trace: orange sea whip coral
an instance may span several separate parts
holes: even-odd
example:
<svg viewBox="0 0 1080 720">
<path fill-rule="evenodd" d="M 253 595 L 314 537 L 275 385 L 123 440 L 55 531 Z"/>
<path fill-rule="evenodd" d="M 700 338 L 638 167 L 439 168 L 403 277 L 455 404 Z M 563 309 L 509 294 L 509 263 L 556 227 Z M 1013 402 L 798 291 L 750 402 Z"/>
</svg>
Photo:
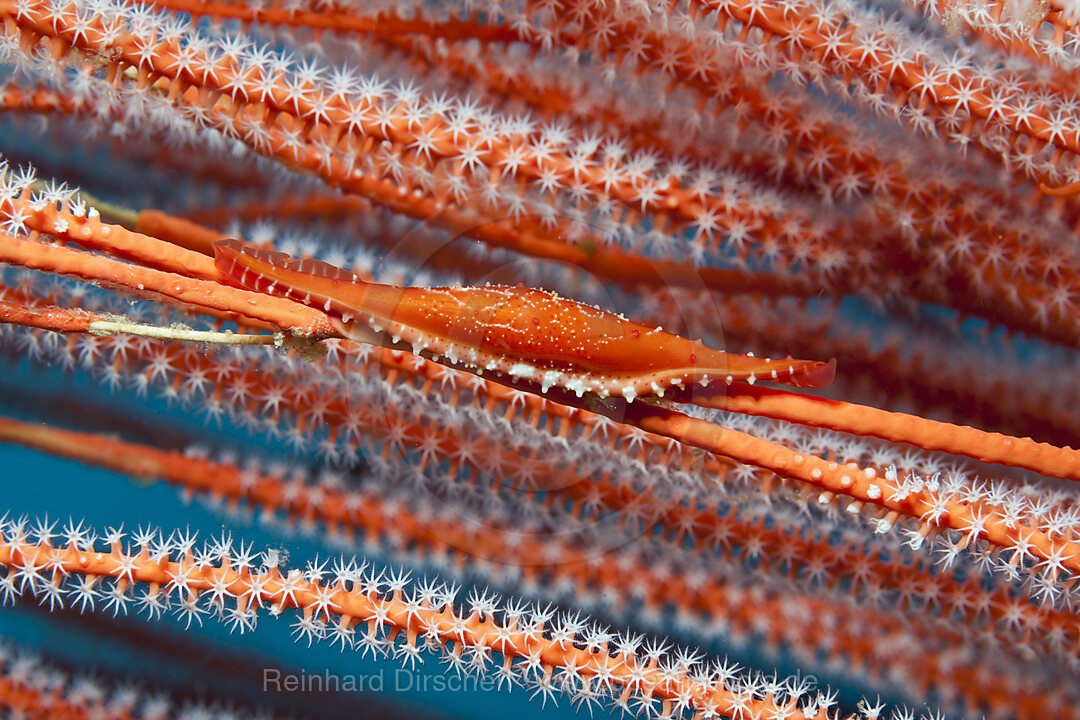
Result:
<svg viewBox="0 0 1080 720">
<path fill-rule="evenodd" d="M 1008 27 L 1009 14 L 958 6 L 939 39 L 861 7 L 811 2 L 686 3 L 622 6 L 550 2 L 392 14 L 341 4 L 253 10 L 207 3 L 187 9 L 211 17 L 232 14 L 255 27 L 188 23 L 165 11 L 106 2 L 71 5 L 23 0 L 0 6 L 6 40 L 0 51 L 17 73 L 2 102 L 16 129 L 27 111 L 39 114 L 58 146 L 72 146 L 68 128 L 104 127 L 121 140 L 97 139 L 116 158 L 156 158 L 212 192 L 205 197 L 123 201 L 227 222 L 262 206 L 269 225 L 229 227 L 232 236 L 397 285 L 476 285 L 491 268 L 525 257 L 566 260 L 619 288 L 607 299 L 575 270 L 506 266 L 526 281 L 711 343 L 780 356 L 839 358 L 835 400 L 735 384 L 730 395 L 666 393 L 661 402 L 607 400 L 462 374 L 411 355 L 343 342 L 325 312 L 229 286 L 206 253 L 218 231 L 154 214 L 105 223 L 65 186 L 6 169 L 0 194 L 0 247 L 8 264 L 0 297 L 5 347 L 89 373 L 122 392 L 159 393 L 222 423 L 258 430 L 329 461 L 370 459 L 373 470 L 440 494 L 459 514 L 443 530 L 467 547 L 469 517 L 577 527 L 574 518 L 612 517 L 623 533 L 645 522 L 659 538 L 625 554 L 656 579 L 673 572 L 677 612 L 702 611 L 737 634 L 759 632 L 813 666 L 817 648 L 832 668 L 839 643 L 879 682 L 904 673 L 907 691 L 963 715 L 1064 716 L 1077 706 L 1061 678 L 1075 671 L 1077 640 L 1069 629 L 1078 559 L 1074 490 L 1002 465 L 1073 481 L 1077 474 L 1073 376 L 1078 266 L 1072 246 L 1077 216 L 1067 197 L 1049 201 L 1027 179 L 1062 188 L 1076 180 L 1070 28 L 1052 8 L 1049 28 L 1026 37 Z M 393 216 L 417 219 L 447 251 L 425 268 L 422 246 L 410 247 L 392 268 L 345 245 L 358 221 L 392 247 L 402 231 Z M 1031 334 L 1034 350 L 973 338 L 954 316 L 932 317 L 927 302 Z M 48 603 L 89 594 L 108 580 L 38 582 L 16 557 L 5 574 Z M 611 684 L 548 664 L 519 675 L 547 698 L 552 678 L 565 678 L 572 697 L 617 694 Z M 944 658 L 938 676 L 886 652 L 913 616 L 927 629 L 927 652 Z M 342 496 L 332 483 L 288 485 L 305 517 L 340 526 L 315 499 Z M 548 564 L 543 578 L 576 586 L 572 605 L 588 605 L 590 575 Z M 721 546 L 740 559 L 743 585 L 708 582 Z M 291 347 L 305 362 L 277 357 L 264 348 L 205 351 L 192 343 L 240 341 Z M 824 717 L 832 705 L 809 697 L 762 711 Z M 203 593 L 180 612 L 248 615 Z M 398 538 L 423 507 L 393 528 L 393 500 L 370 531 Z M 854 292 L 878 310 L 877 326 L 848 313 Z M 172 314 L 116 303 L 119 292 L 169 306 Z M 31 269 L 89 280 L 106 290 L 45 281 Z M 727 700 L 698 707 L 700 717 L 748 712 Z M 528 556 L 577 550 L 553 541 L 524 543 Z M 300 60 L 270 47 L 264 23 L 272 24 Z M 949 54 L 956 28 L 986 37 Z M 1019 639 L 1016 662 L 994 664 L 995 650 Z M 1027 703 L 1016 690 L 1039 682 L 1040 703 Z M 837 629 L 797 634 L 810 617 Z M 294 242 L 284 219 L 302 216 L 306 224 Z M 320 49 L 302 46 L 307 32 L 321 28 Z M 337 251 L 311 239 L 325 233 L 343 241 Z M 148 131 L 185 146 L 142 142 Z M 705 694 L 665 708 L 680 714 Z M 81 177 L 100 178 L 101 166 L 84 165 Z M 49 539 L 22 544 L 48 555 Z M 335 622 L 348 646 L 352 623 Z M 240 481 L 280 487 L 248 473 Z M 766 702 L 768 684 L 747 697 Z M 751 516 L 725 515 L 728 502 Z M 575 637 L 570 618 L 555 629 Z M 515 587 L 534 592 L 535 575 Z M 873 113 L 899 119 L 888 128 Z"/>
<path fill-rule="evenodd" d="M 868 247 L 861 239 L 884 219 L 876 217 L 833 232 L 803 234 L 812 217 L 799 210 L 778 215 L 767 207 L 716 196 L 708 185 L 684 187 L 678 175 L 657 174 L 651 158 L 640 173 L 603 157 L 598 144 L 585 137 L 578 142 L 561 128 L 534 138 L 503 133 L 485 140 L 456 129 L 455 120 L 469 126 L 470 117 L 412 117 L 410 108 L 422 98 L 394 100 L 378 85 L 353 99 L 312 82 L 275 90 L 267 68 L 207 57 L 197 44 L 185 47 L 182 58 L 169 42 L 156 43 L 137 30 L 116 39 L 106 77 L 118 78 L 126 68 L 139 75 L 138 87 L 162 85 L 170 100 L 190 109 L 196 119 L 287 163 L 319 174 L 331 184 L 368 197 L 399 212 L 483 237 L 557 234 L 575 238 L 582 234 L 580 223 L 563 218 L 585 213 L 585 197 L 594 197 L 610 207 L 605 224 L 613 223 L 619 234 L 640 215 L 649 218 L 664 232 L 696 227 L 701 253 L 717 250 L 721 230 L 741 255 L 755 234 L 788 261 L 800 258 L 846 291 L 880 291 L 880 274 L 896 264 L 922 280 L 904 288 L 926 300 L 951 304 L 965 312 L 979 312 L 985 296 L 995 298 L 995 317 L 1021 328 L 1040 331 L 1067 341 L 1071 334 L 1073 274 L 1032 278 L 1001 267 L 1017 243 L 1052 246 L 1038 238 L 991 230 L 984 259 L 958 267 L 947 261 L 949 253 L 927 253 L 917 247 L 915 228 L 940 232 L 953 214 L 938 203 L 922 208 L 877 208 L 912 249 L 897 254 L 898 237 L 886 237 Z M 74 33 L 61 17 L 50 23 L 22 14 L 28 38 L 44 34 L 53 52 L 101 53 L 96 32 Z M 873 171 L 856 184 L 893 185 L 891 169 L 875 179 Z M 985 230 L 954 222 L 951 227 L 961 236 Z M 966 187 L 967 203 L 993 201 Z M 1027 144 L 1023 158 L 1035 159 L 1035 142 Z M 1012 117 L 1003 111 L 989 112 L 988 123 L 999 115 Z M 965 100 L 955 112 L 966 113 L 971 102 Z M 831 164 L 831 150 L 825 148 L 825 164 Z M 1061 138 L 1071 137 L 1067 121 Z M 1058 150 L 1072 151 L 1064 139 Z M 1036 264 L 1047 254 L 1035 252 Z M 919 215 L 931 215 L 929 225 Z"/>
<path fill-rule="evenodd" d="M 87 226 L 80 218 L 67 216 L 67 231 L 91 244 L 100 243 L 100 247 L 109 248 L 113 245 L 128 257 L 155 259 L 165 267 L 172 267 L 190 274 L 213 276 L 212 262 L 203 256 L 194 255 L 182 260 L 183 250 L 170 250 L 162 244 L 160 253 L 152 249 L 157 244 L 150 237 L 134 235 L 120 228 L 107 228 L 96 221 Z M 696 421 L 669 416 L 666 420 L 655 412 L 647 412 L 644 416 L 632 411 L 629 420 L 646 423 L 646 427 L 666 433 L 675 433 L 676 437 L 704 447 L 715 448 L 746 461 L 750 461 L 779 470 L 792 460 L 767 457 L 760 452 L 784 452 L 778 448 L 770 451 L 767 444 L 755 443 L 754 439 L 737 440 L 733 434 L 720 446 L 713 445 L 714 440 L 702 435 L 702 429 L 694 429 Z M 873 482 L 861 490 L 858 484 L 858 470 L 854 475 L 848 467 L 816 465 L 811 460 L 811 465 L 804 469 L 796 466 L 788 467 L 786 473 L 822 484 L 831 491 L 844 493 L 851 492 L 864 501 L 874 502 L 882 498 L 882 492 Z M 67 250 L 55 249 L 51 253 L 40 254 L 30 263 L 38 263 L 40 267 L 92 277 L 100 276 L 104 278 L 112 275 L 97 275 L 96 266 L 108 267 L 104 259 L 96 260 L 87 255 L 84 261 Z M 179 289 L 190 283 L 197 287 L 206 281 L 169 279 L 153 280 L 156 275 L 148 274 L 141 275 L 128 273 L 130 279 L 123 282 L 134 285 L 136 281 L 147 291 L 155 287 L 168 288 L 165 293 L 178 300 L 191 298 L 192 291 Z M 993 520 L 984 516 L 985 511 L 974 511 L 969 519 L 962 507 L 955 519 L 950 521 L 951 527 L 962 529 L 972 526 L 975 520 L 980 524 L 978 533 L 989 532 L 988 538 L 994 539 Z M 9 321 L 48 327 L 55 314 L 37 314 L 28 310 L 22 311 L 13 306 L 9 316 Z M 228 291 L 222 291 L 218 299 L 214 300 L 207 290 L 202 301 L 209 309 L 230 307 L 242 309 L 244 305 L 230 300 Z M 1069 559 L 1061 554 L 1065 546 L 1037 545 L 1035 551 L 1042 556 L 1063 561 L 1063 567 L 1069 567 Z M 24 217 L 29 226 L 36 226 L 41 218 L 41 210 L 33 210 Z M 914 501 L 925 488 L 907 487 L 905 482 L 903 492 Z M 11 239 L 11 249 L 5 251 L 14 259 L 21 257 L 15 250 L 27 246 Z M 45 216 L 42 225 L 56 225 L 56 217 Z M 940 522 L 949 512 L 942 506 L 942 515 L 934 516 L 934 522 Z M 57 318 L 53 328 L 62 329 L 67 322 Z M 93 318 L 86 316 L 84 329 L 92 329 Z M 1030 534 L 1024 540 L 1027 547 L 1035 536 Z M 890 493 L 898 492 L 902 486 L 894 486 Z M 176 260 L 168 259 L 170 252 L 177 256 Z M 750 441 L 750 445 L 742 447 L 743 441 Z M 798 453 L 790 457 L 798 462 Z M 1066 465 L 1075 462 L 1065 459 Z M 124 240 L 131 236 L 131 241 Z"/>
</svg>

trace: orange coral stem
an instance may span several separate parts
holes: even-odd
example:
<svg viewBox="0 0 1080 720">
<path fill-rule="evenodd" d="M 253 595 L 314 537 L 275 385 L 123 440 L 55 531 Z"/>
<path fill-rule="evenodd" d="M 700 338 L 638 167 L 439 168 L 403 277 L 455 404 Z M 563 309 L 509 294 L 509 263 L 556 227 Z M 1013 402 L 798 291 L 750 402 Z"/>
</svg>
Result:
<svg viewBox="0 0 1080 720">
<path fill-rule="evenodd" d="M 1053 187 L 1047 185 L 1043 183 L 1039 183 L 1039 190 L 1048 195 L 1058 197 L 1069 197 L 1080 193 L 1080 180 L 1063 186 Z"/>
<path fill-rule="evenodd" d="M 1028 437 L 1019 438 L 902 413 L 888 411 L 847 402 L 765 387 L 754 387 L 741 383 L 733 383 L 727 390 L 727 394 L 709 390 L 693 392 L 687 400 L 696 405 L 761 416 L 817 427 L 911 444 L 927 450 L 963 455 L 984 462 L 1023 468 L 1049 476 L 1080 480 L 1080 451 L 1036 441 Z"/>
<path fill-rule="evenodd" d="M 106 318 L 96 314 L 74 309 L 51 307 L 30 307 L 6 301 L 0 301 L 0 323 L 8 323 L 49 330 L 57 332 L 89 332 L 91 323 Z"/>
<path fill-rule="evenodd" d="M 0 261 L 121 287 L 150 299 L 168 301 L 262 321 L 286 328 L 297 334 L 324 337 L 337 335 L 325 314 L 289 301 L 222 285 L 208 280 L 198 280 L 63 247 L 46 245 L 0 233 Z"/>
</svg>

